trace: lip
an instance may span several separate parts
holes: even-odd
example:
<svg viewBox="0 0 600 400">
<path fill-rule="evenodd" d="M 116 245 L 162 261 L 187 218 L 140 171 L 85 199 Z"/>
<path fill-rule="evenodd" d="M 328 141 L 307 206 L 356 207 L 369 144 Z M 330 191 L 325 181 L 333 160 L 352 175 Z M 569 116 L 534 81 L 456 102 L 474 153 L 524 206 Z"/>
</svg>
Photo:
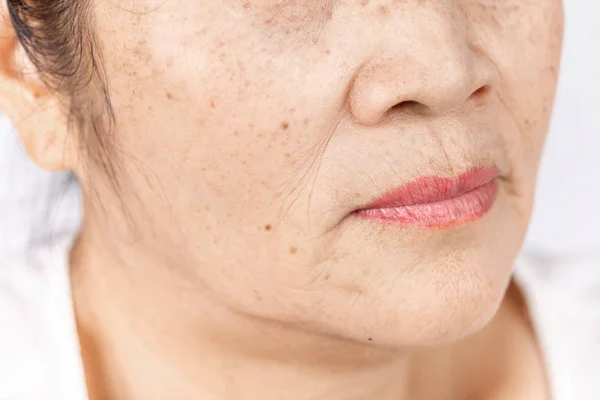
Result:
<svg viewBox="0 0 600 400">
<path fill-rule="evenodd" d="M 379 222 L 429 228 L 445 228 L 458 225 L 477 220 L 485 215 L 493 206 L 496 200 L 498 171 L 492 168 L 474 168 L 453 178 L 448 178 L 436 176 L 425 176 L 404 185 L 387 193 L 354 213 L 359 217 Z"/>
</svg>

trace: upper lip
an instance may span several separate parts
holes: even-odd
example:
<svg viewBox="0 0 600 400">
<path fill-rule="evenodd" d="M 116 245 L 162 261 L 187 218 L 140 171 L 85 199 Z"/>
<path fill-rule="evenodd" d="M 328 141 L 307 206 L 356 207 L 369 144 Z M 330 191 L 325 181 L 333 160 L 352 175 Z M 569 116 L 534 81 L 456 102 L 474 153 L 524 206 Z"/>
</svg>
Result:
<svg viewBox="0 0 600 400">
<path fill-rule="evenodd" d="M 360 210 L 393 208 L 421 204 L 433 203 L 454 198 L 478 188 L 490 182 L 498 177 L 499 173 L 497 169 L 488 167 L 472 168 L 454 177 L 428 176 L 423 176 L 390 191 L 377 198 L 363 207 Z"/>
</svg>

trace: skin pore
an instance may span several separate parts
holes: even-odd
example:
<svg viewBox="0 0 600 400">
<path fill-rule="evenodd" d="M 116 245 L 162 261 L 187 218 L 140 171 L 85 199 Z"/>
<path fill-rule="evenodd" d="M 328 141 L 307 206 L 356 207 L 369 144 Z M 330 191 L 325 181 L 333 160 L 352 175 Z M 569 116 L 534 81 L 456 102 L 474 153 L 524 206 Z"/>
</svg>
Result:
<svg viewBox="0 0 600 400">
<path fill-rule="evenodd" d="M 112 160 L 119 175 L 108 179 L 105 171 L 92 162 L 77 130 L 67 128 L 66 117 L 54 95 L 27 79 L 12 78 L 3 89 L 3 107 L 12 117 L 32 158 L 46 170 L 73 169 L 81 182 L 85 207 L 84 223 L 71 257 L 72 289 L 91 399 L 435 399 L 547 399 L 543 366 L 518 288 L 511 281 L 512 267 L 523 240 L 531 212 L 538 164 L 551 114 L 558 71 L 563 21 L 560 0 L 531 0 L 200 0 L 93 0 L 94 26 L 116 119 Z M 424 176 L 454 177 L 474 167 L 494 168 L 499 172 L 497 198 L 491 211 L 481 219 L 461 225 L 435 229 L 383 224 L 358 218 L 355 211 L 392 189 Z M 5 41 L 1 50 L 4 58 L 25 65 L 16 47 Z"/>
</svg>

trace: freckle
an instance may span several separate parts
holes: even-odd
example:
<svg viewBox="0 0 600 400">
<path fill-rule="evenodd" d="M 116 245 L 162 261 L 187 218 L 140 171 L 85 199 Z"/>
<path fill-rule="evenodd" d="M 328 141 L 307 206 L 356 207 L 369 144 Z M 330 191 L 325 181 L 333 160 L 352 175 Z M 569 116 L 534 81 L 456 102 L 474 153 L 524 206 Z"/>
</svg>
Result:
<svg viewBox="0 0 600 400">
<path fill-rule="evenodd" d="M 259 293 L 259 292 L 255 290 L 254 292 L 254 296 L 256 300 L 261 301 L 262 301 L 263 298 L 262 297 Z"/>
<path fill-rule="evenodd" d="M 369 0 L 361 0 L 360 2 L 361 6 L 362 4 L 363 6 L 368 4 L 369 2 Z"/>
<path fill-rule="evenodd" d="M 308 118 L 305 118 L 303 122 L 304 125 L 308 125 Z"/>
<path fill-rule="evenodd" d="M 205 172 L 203 171 L 207 171 L 208 170 L 204 167 L 202 167 L 201 170 L 201 171 Z"/>
<path fill-rule="evenodd" d="M 293 246 L 289 248 L 289 253 L 293 255 L 297 253 L 297 248 Z"/>
<path fill-rule="evenodd" d="M 281 124 L 282 129 L 287 130 L 289 127 L 289 123 L 285 121 Z"/>
<path fill-rule="evenodd" d="M 213 240 L 213 244 L 215 244 L 215 245 L 219 243 L 218 240 L 214 239 L 216 240 Z"/>
<path fill-rule="evenodd" d="M 331 54 L 331 50 L 329 49 L 327 49 L 323 51 L 325 52 L 323 53 L 327 54 Z"/>
<path fill-rule="evenodd" d="M 211 99 L 210 102 L 210 106 L 211 108 L 215 108 L 215 104 L 214 99 Z"/>
<path fill-rule="evenodd" d="M 290 111 L 290 113 L 293 113 L 297 110 L 295 108 L 291 108 Z"/>
<path fill-rule="evenodd" d="M 290 153 L 286 153 L 285 152 L 284 157 L 289 159 L 290 157 L 291 159 L 291 154 Z"/>
<path fill-rule="evenodd" d="M 238 131 L 234 131 L 233 135 L 237 137 L 239 136 L 239 132 Z"/>
<path fill-rule="evenodd" d="M 263 136 L 263 134 L 261 133 L 259 133 L 255 136 L 258 138 L 262 138 Z"/>
<path fill-rule="evenodd" d="M 249 1 L 247 1 L 243 3 L 243 8 L 248 9 L 251 7 L 251 2 Z"/>
<path fill-rule="evenodd" d="M 267 231 L 271 231 L 272 229 L 272 225 L 268 224 L 264 226 L 264 230 Z"/>
<path fill-rule="evenodd" d="M 209 206 L 205 206 L 204 208 L 206 211 L 210 211 L 210 207 Z"/>
<path fill-rule="evenodd" d="M 166 96 L 169 100 L 173 100 L 173 94 L 169 92 L 168 93 L 167 91 Z"/>
<path fill-rule="evenodd" d="M 331 274 L 330 273 L 326 273 L 323 275 L 323 279 L 325 280 L 329 280 L 331 276 Z"/>
<path fill-rule="evenodd" d="M 388 7 L 381 5 L 378 8 L 379 13 L 383 16 L 385 17 L 389 15 L 390 12 Z"/>
</svg>

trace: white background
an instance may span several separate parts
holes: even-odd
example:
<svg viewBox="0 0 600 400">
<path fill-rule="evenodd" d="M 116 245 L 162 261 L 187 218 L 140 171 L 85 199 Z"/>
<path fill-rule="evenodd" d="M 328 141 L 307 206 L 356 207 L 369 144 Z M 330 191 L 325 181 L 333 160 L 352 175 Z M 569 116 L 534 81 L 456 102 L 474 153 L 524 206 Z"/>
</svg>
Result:
<svg viewBox="0 0 600 400">
<path fill-rule="evenodd" d="M 543 161 L 538 189 L 538 198 L 527 244 L 531 247 L 552 251 L 585 253 L 600 250 L 600 40 L 600 0 L 565 0 L 566 19 L 565 42 L 562 71 L 554 117 Z"/>
</svg>

